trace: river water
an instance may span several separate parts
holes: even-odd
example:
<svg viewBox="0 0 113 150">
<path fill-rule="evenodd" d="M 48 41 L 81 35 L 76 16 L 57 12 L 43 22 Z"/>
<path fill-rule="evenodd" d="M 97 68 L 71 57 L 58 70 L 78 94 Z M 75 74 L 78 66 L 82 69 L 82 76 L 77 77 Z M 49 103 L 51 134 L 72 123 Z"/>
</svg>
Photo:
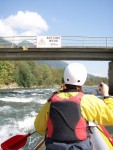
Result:
<svg viewBox="0 0 113 150">
<path fill-rule="evenodd" d="M 35 132 L 34 125 L 34 120 L 36 116 L 39 111 L 40 107 L 44 104 L 51 95 L 53 90 L 57 90 L 57 88 L 51 89 L 53 88 L 42 88 L 38 89 L 29 89 L 11 90 L 5 90 L 0 92 L 0 144 L 2 143 L 11 137 L 17 134 L 17 135 L 20 134 L 25 135 L 23 134 L 32 133 L 34 130 Z M 34 133 L 36 134 L 31 135 L 28 139 L 26 146 L 21 149 L 23 150 L 32 150 L 35 145 L 39 142 L 42 137 L 40 137 L 38 133 Z M 94 94 L 96 95 L 97 94 L 97 87 L 95 86 L 93 87 L 84 87 L 84 91 L 85 93 Z M 101 98 L 101 94 L 98 94 L 97 96 Z"/>
</svg>

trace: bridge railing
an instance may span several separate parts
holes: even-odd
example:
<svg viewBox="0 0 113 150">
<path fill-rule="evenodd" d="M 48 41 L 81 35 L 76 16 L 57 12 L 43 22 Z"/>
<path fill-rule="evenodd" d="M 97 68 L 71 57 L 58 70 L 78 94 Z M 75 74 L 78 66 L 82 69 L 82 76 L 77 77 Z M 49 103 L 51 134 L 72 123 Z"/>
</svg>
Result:
<svg viewBox="0 0 113 150">
<path fill-rule="evenodd" d="M 62 45 L 65 46 L 79 46 L 84 47 L 88 46 L 93 47 L 91 46 L 96 47 L 113 47 L 113 37 L 88 37 L 74 36 L 63 36 L 62 39 Z"/>
<path fill-rule="evenodd" d="M 12 48 L 15 47 L 27 46 L 28 47 L 36 47 L 37 37 L 35 36 L 10 36 L 8 37 L 0 37 L 0 48 L 3 47 L 5 48 L 6 47 Z"/>
<path fill-rule="evenodd" d="M 61 36 L 61 43 L 62 47 L 67 46 L 84 47 L 89 47 L 87 46 L 92 47 L 113 47 L 113 37 L 92 37 L 76 36 Z M 25 46 L 30 47 L 36 47 L 37 43 L 37 40 L 38 36 L 12 36 L 8 37 L 0 37 L 0 48 L 9 48 Z"/>
</svg>

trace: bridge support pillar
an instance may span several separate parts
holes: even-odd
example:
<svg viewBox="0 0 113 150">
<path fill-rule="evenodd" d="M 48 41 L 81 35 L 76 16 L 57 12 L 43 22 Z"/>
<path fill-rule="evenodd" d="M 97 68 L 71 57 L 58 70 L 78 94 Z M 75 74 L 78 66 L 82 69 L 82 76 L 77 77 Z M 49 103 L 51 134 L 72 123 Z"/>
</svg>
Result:
<svg viewBox="0 0 113 150">
<path fill-rule="evenodd" d="M 113 61 L 112 61 L 110 62 L 109 63 L 109 68 L 108 72 L 109 84 L 109 94 L 112 95 L 113 95 Z"/>
</svg>

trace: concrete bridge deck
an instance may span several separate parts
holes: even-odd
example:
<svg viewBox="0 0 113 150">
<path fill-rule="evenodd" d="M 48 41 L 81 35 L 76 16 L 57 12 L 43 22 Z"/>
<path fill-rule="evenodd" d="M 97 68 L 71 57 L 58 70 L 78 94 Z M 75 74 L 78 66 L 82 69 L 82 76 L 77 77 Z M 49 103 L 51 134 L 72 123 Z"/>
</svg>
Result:
<svg viewBox="0 0 113 150">
<path fill-rule="evenodd" d="M 58 48 L 29 48 L 25 47 L 13 48 L 0 48 L 0 60 L 97 60 L 102 61 L 100 60 L 108 61 L 113 60 L 113 47 L 80 47 L 68 46 L 70 47 L 65 46 L 64 47 Z"/>
<path fill-rule="evenodd" d="M 54 46 L 51 47 L 51 46 L 47 48 L 43 39 L 43 38 L 39 41 L 38 41 L 38 37 L 34 36 L 30 37 L 0 37 L 0 60 L 93 60 L 106 61 L 110 61 L 109 65 L 108 76 L 109 80 L 110 94 L 112 94 L 113 96 L 113 37 L 79 37 L 71 36 L 55 37 L 55 38 L 50 36 L 46 37 L 46 40 L 50 40 L 47 42 L 51 42 L 48 44 L 57 45 L 58 43 L 58 47 Z M 42 47 L 38 46 L 37 42 L 42 44 Z"/>
</svg>

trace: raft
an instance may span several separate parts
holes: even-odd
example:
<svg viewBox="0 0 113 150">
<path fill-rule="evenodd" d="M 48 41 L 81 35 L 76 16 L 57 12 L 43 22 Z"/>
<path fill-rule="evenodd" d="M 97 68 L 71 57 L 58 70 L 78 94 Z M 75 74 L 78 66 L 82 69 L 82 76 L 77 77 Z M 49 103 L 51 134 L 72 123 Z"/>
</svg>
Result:
<svg viewBox="0 0 113 150">
<path fill-rule="evenodd" d="M 91 129 L 90 138 L 93 145 L 93 150 L 113 150 L 113 139 L 111 135 L 104 126 L 100 125 L 101 126 L 94 124 L 96 123 L 89 123 L 90 131 Z M 45 146 L 44 139 L 33 149 L 36 150 L 44 150 Z"/>
<path fill-rule="evenodd" d="M 93 145 L 93 150 L 113 150 L 113 139 L 111 135 L 104 126 L 100 125 L 92 125 L 94 126 L 90 126 L 90 129 L 92 133 L 90 134 L 90 138 Z"/>
</svg>

